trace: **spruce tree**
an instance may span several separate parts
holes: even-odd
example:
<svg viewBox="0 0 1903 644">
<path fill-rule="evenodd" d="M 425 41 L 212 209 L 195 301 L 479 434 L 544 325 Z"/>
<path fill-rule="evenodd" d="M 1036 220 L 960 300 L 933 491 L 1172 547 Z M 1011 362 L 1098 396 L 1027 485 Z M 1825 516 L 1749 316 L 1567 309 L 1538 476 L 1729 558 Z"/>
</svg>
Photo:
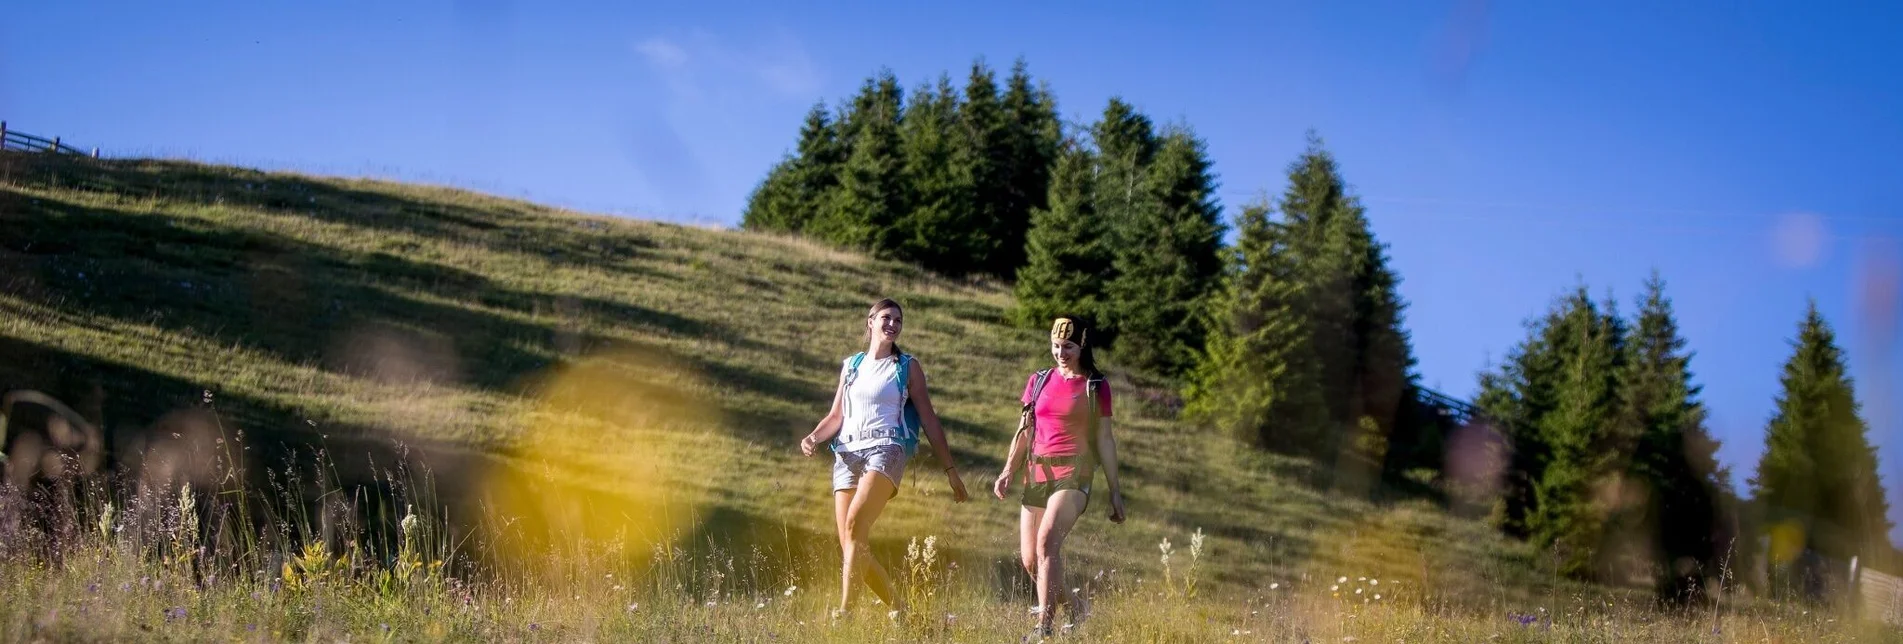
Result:
<svg viewBox="0 0 1903 644">
<path fill-rule="evenodd" d="M 770 170 L 767 176 L 751 195 L 743 217 L 743 229 L 799 233 L 815 215 L 828 204 L 832 190 L 838 185 L 839 174 L 845 157 L 836 127 L 822 101 L 810 109 L 801 128 L 796 154 L 786 156 Z"/>
<path fill-rule="evenodd" d="M 959 98 L 948 77 L 941 77 L 936 87 L 927 85 L 914 93 L 911 104 L 905 111 L 902 135 L 907 183 L 912 197 L 911 208 L 900 217 L 891 236 L 895 256 L 947 274 L 960 275 L 977 268 L 973 260 L 987 251 L 985 233 L 972 225 L 974 188 L 967 165 L 959 162 L 963 153 L 959 138 L 958 119 Z"/>
<path fill-rule="evenodd" d="M 798 232 L 804 224 L 804 213 L 799 199 L 795 177 L 800 159 L 788 154 L 769 169 L 768 173 L 749 195 L 749 199 L 742 216 L 741 227 L 746 230 L 770 232 Z"/>
<path fill-rule="evenodd" d="M 876 82 L 868 79 L 842 129 L 849 133 L 850 153 L 842 169 L 839 188 L 833 192 L 826 209 L 808 225 L 814 236 L 840 246 L 868 250 L 879 256 L 891 257 L 896 243 L 896 224 L 908 208 L 908 189 L 900 147 L 900 124 L 902 117 L 902 93 L 891 73 L 885 70 Z"/>
<path fill-rule="evenodd" d="M 1057 315 L 1079 314 L 1103 321 L 1104 290 L 1111 277 L 1113 255 L 1107 220 L 1096 212 L 1093 202 L 1094 155 L 1073 138 L 1065 140 L 1052 174 L 1046 207 L 1034 211 L 1027 237 L 1028 260 L 1017 272 L 1015 290 L 1018 303 L 1012 314 L 1018 323 L 1030 327 L 1048 326 Z"/>
<path fill-rule="evenodd" d="M 1765 449 L 1750 484 L 1761 520 L 1770 531 L 1773 582 L 1782 587 L 1796 582 L 1804 570 L 1790 567 L 1806 552 L 1842 562 L 1856 555 L 1867 560 L 1889 556 L 1887 502 L 1878 481 L 1874 449 L 1870 446 L 1853 387 L 1834 333 L 1811 300 L 1801 324 L 1793 353 L 1784 366 L 1774 415 L 1767 425 Z"/>
<path fill-rule="evenodd" d="M 1413 365 L 1409 336 L 1402 325 L 1405 306 L 1398 293 L 1399 278 L 1387 265 L 1386 246 L 1376 239 L 1359 200 L 1345 193 L 1345 184 L 1336 212 L 1325 221 L 1325 256 L 1331 259 L 1320 264 L 1341 272 L 1338 276 L 1328 276 L 1323 283 L 1345 285 L 1345 317 L 1327 324 L 1343 351 L 1332 352 L 1329 345 L 1317 344 L 1330 359 L 1342 360 L 1345 368 L 1324 386 L 1337 422 L 1347 432 L 1339 449 L 1342 467 L 1381 468 L 1398 422 L 1406 419 L 1404 399 L 1412 395 Z"/>
<path fill-rule="evenodd" d="M 1656 558 L 1657 590 L 1662 598 L 1674 601 L 1695 600 L 1701 593 L 1703 579 L 1717 575 L 1722 553 L 1729 547 L 1721 500 L 1729 483 L 1715 456 L 1718 444 L 1705 427 L 1707 412 L 1697 397 L 1702 388 L 1693 383 L 1685 339 L 1681 337 L 1662 278 L 1655 270 L 1644 286 L 1623 372 L 1619 381 L 1619 420 L 1614 425 L 1630 453 L 1628 485 L 1637 486 L 1644 502 L 1617 517 L 1616 532 L 1635 535 Z"/>
<path fill-rule="evenodd" d="M 994 252 L 986 261 L 985 270 L 995 275 L 1010 276 L 1023 264 L 1026 257 L 1025 238 L 1031 223 L 1032 213 L 1045 207 L 1054 164 L 1058 153 L 1062 132 L 1054 99 L 1047 88 L 1034 86 L 1025 61 L 1021 58 L 1015 62 L 1002 97 L 1006 127 L 1003 133 L 1003 166 L 1000 171 L 1000 204 L 991 237 L 997 242 Z"/>
<path fill-rule="evenodd" d="M 1287 251 L 1294 259 L 1306 288 L 1298 307 L 1309 337 L 1305 360 L 1320 392 L 1318 417 L 1324 423 L 1307 449 L 1344 467 L 1387 469 L 1389 451 L 1398 448 L 1403 454 L 1418 451 L 1419 443 L 1437 440 L 1419 426 L 1396 427 L 1402 422 L 1427 422 L 1426 414 L 1414 414 L 1414 363 L 1408 334 L 1403 327 L 1405 304 L 1398 294 L 1399 277 L 1388 266 L 1386 246 L 1375 238 L 1360 201 L 1351 195 L 1333 155 L 1325 149 L 1319 136 L 1310 131 L 1307 148 L 1288 168 L 1289 182 L 1278 205 L 1286 221 Z M 1411 442 L 1396 446 L 1396 436 Z"/>
<path fill-rule="evenodd" d="M 1512 349 L 1504 363 L 1480 376 L 1480 392 L 1475 402 L 1485 416 L 1499 425 L 1508 451 L 1499 504 L 1491 521 L 1508 535 L 1532 539 L 1543 547 L 1570 530 L 1554 527 L 1554 521 L 1574 519 L 1572 484 L 1585 480 L 1599 467 L 1591 463 L 1558 463 L 1565 458 L 1575 458 L 1591 444 L 1591 423 L 1604 414 L 1605 391 L 1595 391 L 1593 374 L 1586 372 L 1608 354 L 1605 321 L 1583 287 L 1579 286 L 1568 296 L 1557 300 L 1538 318 L 1527 322 L 1528 336 Z"/>
<path fill-rule="evenodd" d="M 961 174 L 968 177 L 972 188 L 970 213 L 966 220 L 970 234 L 975 241 L 971 255 L 966 260 L 975 272 L 995 268 L 994 256 L 1003 248 L 1002 229 L 1006 220 L 1009 143 L 1009 117 L 1000 99 L 994 72 L 981 60 L 973 63 L 964 90 L 964 101 L 959 110 L 960 148 L 957 158 Z"/>
<path fill-rule="evenodd" d="M 1227 263 L 1222 282 L 1210 308 L 1207 346 L 1186 392 L 1185 419 L 1215 427 L 1249 444 L 1275 450 L 1304 448 L 1315 443 L 1314 432 L 1325 425 L 1317 380 L 1306 354 L 1309 348 L 1308 329 L 1299 307 L 1307 288 L 1289 251 L 1288 228 L 1271 218 L 1272 206 L 1265 201 L 1244 206 L 1236 218 L 1237 242 L 1226 254 Z"/>
<path fill-rule="evenodd" d="M 1606 519 L 1606 510 L 1595 503 L 1594 492 L 1620 464 L 1616 435 L 1611 430 L 1617 403 L 1617 376 L 1624 359 L 1624 326 L 1608 302 L 1603 314 L 1581 287 L 1570 299 L 1558 331 L 1570 337 L 1562 338 L 1561 370 L 1556 388 L 1557 406 L 1537 425 L 1552 456 L 1534 487 L 1537 502 L 1531 522 L 1533 543 L 1559 552 L 1559 572 L 1577 578 L 1591 578 Z"/>
<path fill-rule="evenodd" d="M 1219 276 L 1222 224 L 1214 191 L 1217 185 L 1201 141 L 1186 127 L 1175 127 L 1162 136 L 1154 157 L 1143 175 L 1129 226 L 1121 237 L 1114 266 L 1116 274 L 1106 290 L 1117 332 L 1116 356 L 1125 364 L 1169 377 L 1184 376 L 1203 348 L 1203 326 L 1199 319 Z"/>
<path fill-rule="evenodd" d="M 1126 240 L 1133 237 L 1132 228 L 1137 225 L 1139 206 L 1143 203 L 1142 186 L 1145 173 L 1157 151 L 1158 141 L 1153 121 L 1126 102 L 1114 96 L 1109 101 L 1099 119 L 1092 127 L 1091 137 L 1099 155 L 1095 200 L 1099 213 L 1110 221 L 1116 247 L 1127 247 Z M 1112 325 L 1110 331 L 1114 333 L 1115 320 L 1106 320 L 1105 324 Z"/>
</svg>

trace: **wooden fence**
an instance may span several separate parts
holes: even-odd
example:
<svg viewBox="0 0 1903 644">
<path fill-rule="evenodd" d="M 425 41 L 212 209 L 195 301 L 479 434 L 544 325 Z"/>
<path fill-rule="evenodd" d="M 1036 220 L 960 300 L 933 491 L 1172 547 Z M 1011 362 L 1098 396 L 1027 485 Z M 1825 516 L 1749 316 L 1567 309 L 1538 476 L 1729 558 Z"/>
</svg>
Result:
<svg viewBox="0 0 1903 644">
<path fill-rule="evenodd" d="M 1853 562 L 1854 585 L 1862 613 L 1865 617 L 1881 621 L 1891 625 L 1903 625 L 1903 578 L 1867 568 L 1855 569 Z"/>
<path fill-rule="evenodd" d="M 0 150 L 6 150 L 32 152 L 43 152 L 86 155 L 84 151 L 61 142 L 60 138 L 56 136 L 50 139 L 9 129 L 5 121 L 0 121 Z M 90 157 L 99 158 L 99 148 L 91 148 Z"/>
</svg>

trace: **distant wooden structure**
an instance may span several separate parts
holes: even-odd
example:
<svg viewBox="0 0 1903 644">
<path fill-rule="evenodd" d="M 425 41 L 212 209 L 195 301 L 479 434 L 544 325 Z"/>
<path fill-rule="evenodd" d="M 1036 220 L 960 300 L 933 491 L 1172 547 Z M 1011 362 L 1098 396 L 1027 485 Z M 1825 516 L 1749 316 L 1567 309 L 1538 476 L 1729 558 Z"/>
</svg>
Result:
<svg viewBox="0 0 1903 644">
<path fill-rule="evenodd" d="M 1903 626 L 1903 578 L 1867 568 L 1860 568 L 1857 559 L 1853 558 L 1850 563 L 1850 582 L 1856 594 L 1861 613 L 1865 618 L 1880 621 L 1893 626 Z"/>
<path fill-rule="evenodd" d="M 60 137 L 56 136 L 50 139 L 21 132 L 9 128 L 5 121 L 0 121 L 0 150 L 70 154 L 99 158 L 99 149 L 95 147 L 89 153 L 61 142 Z"/>
<path fill-rule="evenodd" d="M 1419 391 L 1422 402 L 1439 409 L 1443 415 L 1447 416 L 1457 425 L 1465 425 L 1483 416 L 1481 410 L 1471 403 L 1438 391 L 1420 386 Z"/>
</svg>

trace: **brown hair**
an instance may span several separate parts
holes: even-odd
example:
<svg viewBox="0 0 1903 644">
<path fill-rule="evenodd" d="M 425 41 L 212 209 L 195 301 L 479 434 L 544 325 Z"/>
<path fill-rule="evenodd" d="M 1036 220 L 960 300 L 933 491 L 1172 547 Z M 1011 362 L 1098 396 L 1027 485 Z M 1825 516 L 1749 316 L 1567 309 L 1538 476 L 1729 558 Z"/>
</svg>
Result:
<svg viewBox="0 0 1903 644">
<path fill-rule="evenodd" d="M 873 304 L 868 311 L 866 317 L 869 320 L 880 312 L 889 309 L 894 309 L 903 312 L 903 308 L 894 299 L 886 298 L 878 301 Z M 873 338 L 873 329 L 866 329 L 865 342 L 870 343 Z M 895 340 L 892 349 L 895 354 L 904 353 Z"/>
</svg>

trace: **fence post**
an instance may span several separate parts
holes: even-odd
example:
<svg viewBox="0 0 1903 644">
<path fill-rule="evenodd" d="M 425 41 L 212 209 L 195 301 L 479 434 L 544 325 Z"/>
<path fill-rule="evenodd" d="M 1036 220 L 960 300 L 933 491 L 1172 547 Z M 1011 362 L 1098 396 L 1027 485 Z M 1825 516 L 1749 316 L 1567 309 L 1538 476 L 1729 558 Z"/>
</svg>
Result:
<svg viewBox="0 0 1903 644">
<path fill-rule="evenodd" d="M 91 155 L 93 159 L 99 159 L 99 147 L 93 147 Z"/>
<path fill-rule="evenodd" d="M 0 151 L 4 151 L 5 147 L 6 133 L 6 121 L 0 121 Z"/>
<path fill-rule="evenodd" d="M 57 153 L 59 149 L 60 141 L 60 137 L 56 136 L 53 139 L 48 151 L 51 152 Z"/>
</svg>

